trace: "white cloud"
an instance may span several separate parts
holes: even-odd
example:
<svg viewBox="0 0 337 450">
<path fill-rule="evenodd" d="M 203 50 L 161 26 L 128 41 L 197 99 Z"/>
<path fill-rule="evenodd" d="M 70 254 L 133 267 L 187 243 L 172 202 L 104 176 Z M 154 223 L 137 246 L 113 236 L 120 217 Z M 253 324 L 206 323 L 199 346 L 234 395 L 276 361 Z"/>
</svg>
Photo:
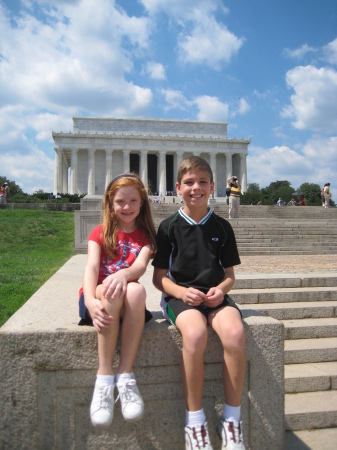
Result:
<svg viewBox="0 0 337 450">
<path fill-rule="evenodd" d="M 318 68 L 311 66 L 299 66 L 287 72 L 286 77 L 286 82 L 289 88 L 293 89 L 294 93 L 291 97 L 291 105 L 284 108 L 281 114 L 284 118 L 295 119 L 292 123 L 295 128 L 303 130 L 307 129 L 315 131 L 322 131 L 330 133 L 337 133 L 337 72 L 330 68 Z"/>
<path fill-rule="evenodd" d="M 180 35 L 178 43 L 179 55 L 180 60 L 184 62 L 198 64 L 205 64 L 212 68 L 219 69 L 222 62 L 229 63 L 233 56 L 236 55 L 243 44 L 243 39 L 237 37 L 227 29 L 227 27 L 217 22 L 214 17 L 204 17 L 201 22 L 197 23 L 190 34 L 184 32 Z"/>
<path fill-rule="evenodd" d="M 203 121 L 209 121 L 222 122 L 227 121 L 228 115 L 228 111 L 229 105 L 220 101 L 217 97 L 213 97 L 204 95 L 197 97 L 192 102 L 198 106 L 199 112 L 197 116 L 198 120 Z"/>
<path fill-rule="evenodd" d="M 162 88 L 161 93 L 163 95 L 166 102 L 165 110 L 175 109 L 186 110 L 189 105 L 189 102 L 185 97 L 181 91 L 174 90 L 170 89 L 163 89 Z"/>
<path fill-rule="evenodd" d="M 337 38 L 328 44 L 323 48 L 326 59 L 329 63 L 333 65 L 337 65 Z"/>
<path fill-rule="evenodd" d="M 317 49 L 308 45 L 309 44 L 304 44 L 300 47 L 292 50 L 287 48 L 284 50 L 284 54 L 291 58 L 300 59 L 301 59 L 309 53 L 313 53 L 317 52 Z"/>
<path fill-rule="evenodd" d="M 237 54 L 243 44 L 244 40 L 235 36 L 224 24 L 220 22 L 218 13 L 226 14 L 230 11 L 222 5 L 222 1 L 212 0 L 144 0 L 140 0 L 149 13 L 153 15 L 160 13 L 165 13 L 184 30 L 178 34 L 178 43 L 177 48 L 180 61 L 184 63 L 205 64 L 213 69 L 219 69 L 222 63 L 229 63 L 234 55 Z"/>
<path fill-rule="evenodd" d="M 276 146 L 272 148 L 265 148 L 257 147 L 252 144 L 249 147 L 249 154 L 247 159 L 248 171 L 248 183 L 258 183 L 261 188 L 267 186 L 272 182 L 278 180 L 288 180 L 295 189 L 305 182 L 322 185 L 327 182 L 333 183 L 335 176 L 335 169 L 337 166 L 337 137 L 326 138 L 323 136 L 317 136 L 307 141 L 301 148 L 294 150 L 286 146 Z M 337 196 L 337 189 L 333 191 L 333 196 Z"/>
<path fill-rule="evenodd" d="M 166 75 L 164 66 L 162 64 L 153 62 L 148 62 L 145 68 L 145 72 L 150 75 L 151 78 L 157 80 L 164 80 L 166 79 Z"/>
<path fill-rule="evenodd" d="M 6 152 L 2 153 L 2 162 L 1 166 L 2 172 L 8 179 L 13 180 L 19 185 L 24 192 L 31 194 L 38 189 L 42 189 L 46 192 L 53 192 L 53 180 L 54 166 L 54 159 L 49 158 L 43 151 L 33 147 L 27 142 L 26 152 Z"/>
</svg>

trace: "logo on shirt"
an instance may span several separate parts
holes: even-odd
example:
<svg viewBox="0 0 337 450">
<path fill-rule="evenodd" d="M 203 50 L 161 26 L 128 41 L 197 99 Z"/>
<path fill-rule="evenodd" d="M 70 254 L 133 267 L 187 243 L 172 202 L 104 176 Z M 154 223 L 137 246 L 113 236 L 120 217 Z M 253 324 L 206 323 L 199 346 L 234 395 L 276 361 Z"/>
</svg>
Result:
<svg viewBox="0 0 337 450">
<path fill-rule="evenodd" d="M 219 240 L 219 238 L 215 237 L 214 238 L 213 236 L 212 241 L 218 242 Z"/>
</svg>

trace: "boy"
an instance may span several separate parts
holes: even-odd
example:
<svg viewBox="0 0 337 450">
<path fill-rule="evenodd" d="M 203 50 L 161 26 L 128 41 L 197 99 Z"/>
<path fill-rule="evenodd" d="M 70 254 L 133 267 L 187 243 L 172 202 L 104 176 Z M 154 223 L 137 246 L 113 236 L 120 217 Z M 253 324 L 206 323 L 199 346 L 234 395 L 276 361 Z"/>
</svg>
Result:
<svg viewBox="0 0 337 450">
<path fill-rule="evenodd" d="M 234 284 L 235 279 L 233 266 L 240 263 L 234 233 L 229 223 L 215 214 L 207 205 L 210 195 L 215 191 L 212 171 L 208 163 L 200 157 L 192 156 L 182 161 L 178 169 L 176 191 L 183 197 L 184 205 L 177 213 L 163 221 L 158 229 L 157 240 L 157 253 L 152 263 L 154 267 L 153 283 L 163 294 L 161 304 L 163 313 L 167 320 L 176 326 L 182 335 L 183 347 L 182 351 L 181 372 L 186 405 L 185 438 L 186 449 L 206 448 L 212 450 L 205 414 L 202 405 L 202 395 L 204 376 L 204 365 L 203 360 L 207 342 L 207 324 L 211 326 L 218 335 L 224 348 L 223 381 L 226 401 L 218 429 L 223 442 L 222 449 L 244 449 L 240 416 L 240 406 L 246 365 L 245 346 L 245 334 L 240 312 L 234 303 L 227 294 Z"/>
</svg>

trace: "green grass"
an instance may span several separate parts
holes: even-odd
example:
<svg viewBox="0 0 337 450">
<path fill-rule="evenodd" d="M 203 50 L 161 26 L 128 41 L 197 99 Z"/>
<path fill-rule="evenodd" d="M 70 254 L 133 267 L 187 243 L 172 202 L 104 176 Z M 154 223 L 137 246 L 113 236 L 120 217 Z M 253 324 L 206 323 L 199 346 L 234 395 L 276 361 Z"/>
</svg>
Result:
<svg viewBox="0 0 337 450">
<path fill-rule="evenodd" d="M 67 212 L 41 211 L 32 210 L 0 210 L 0 326 L 26 302 L 38 288 L 58 270 L 74 253 L 74 214 Z"/>
</svg>

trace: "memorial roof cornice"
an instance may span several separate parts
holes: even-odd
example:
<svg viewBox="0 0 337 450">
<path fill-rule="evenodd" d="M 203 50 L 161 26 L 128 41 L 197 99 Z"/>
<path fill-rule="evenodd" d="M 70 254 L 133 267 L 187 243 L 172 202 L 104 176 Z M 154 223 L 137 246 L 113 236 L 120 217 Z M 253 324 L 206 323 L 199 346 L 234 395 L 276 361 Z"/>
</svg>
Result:
<svg viewBox="0 0 337 450">
<path fill-rule="evenodd" d="M 248 144 L 251 142 L 251 138 L 232 138 L 215 136 L 185 135 L 159 134 L 151 134 L 119 133 L 102 133 L 94 132 L 96 133 L 84 132 L 54 132 L 53 130 L 52 134 L 53 138 L 82 138 L 84 137 L 90 139 L 98 138 L 101 139 L 129 139 L 154 140 L 163 139 L 171 141 L 173 140 L 186 141 L 213 142 L 236 143 L 243 143 Z"/>
</svg>

